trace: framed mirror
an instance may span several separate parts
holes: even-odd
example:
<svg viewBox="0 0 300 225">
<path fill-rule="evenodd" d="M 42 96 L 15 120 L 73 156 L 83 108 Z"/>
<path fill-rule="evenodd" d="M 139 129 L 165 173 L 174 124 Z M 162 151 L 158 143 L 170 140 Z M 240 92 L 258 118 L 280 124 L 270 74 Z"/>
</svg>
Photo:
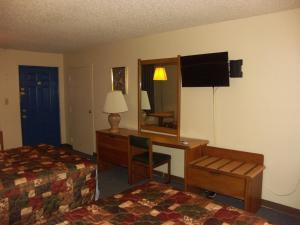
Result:
<svg viewBox="0 0 300 225">
<path fill-rule="evenodd" d="M 139 74 L 138 81 L 138 130 L 144 132 L 153 132 L 171 135 L 180 137 L 180 87 L 181 83 L 180 68 L 180 56 L 173 58 L 145 60 L 138 60 L 138 70 Z"/>
</svg>

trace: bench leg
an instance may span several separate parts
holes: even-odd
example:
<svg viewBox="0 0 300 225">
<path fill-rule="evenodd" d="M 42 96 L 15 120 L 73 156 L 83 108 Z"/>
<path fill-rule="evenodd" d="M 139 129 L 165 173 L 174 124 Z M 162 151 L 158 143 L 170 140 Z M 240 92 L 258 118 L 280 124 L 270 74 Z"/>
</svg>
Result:
<svg viewBox="0 0 300 225">
<path fill-rule="evenodd" d="M 245 210 L 254 213 L 258 211 L 258 210 L 261 206 L 261 201 L 262 183 L 262 179 L 263 175 L 262 173 L 253 178 L 254 179 L 248 178 L 247 177 L 246 182 L 245 201 Z"/>
</svg>

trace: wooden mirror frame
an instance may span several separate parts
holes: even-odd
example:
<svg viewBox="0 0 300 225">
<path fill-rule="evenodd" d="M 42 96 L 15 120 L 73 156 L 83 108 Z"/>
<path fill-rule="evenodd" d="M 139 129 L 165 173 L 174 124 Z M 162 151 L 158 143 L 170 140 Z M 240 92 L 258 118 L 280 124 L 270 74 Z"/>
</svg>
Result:
<svg viewBox="0 0 300 225">
<path fill-rule="evenodd" d="M 171 135 L 176 136 L 179 141 L 180 137 L 180 110 L 181 88 L 181 73 L 180 60 L 180 56 L 179 56 L 172 58 L 154 59 L 148 60 L 144 60 L 138 59 L 138 131 L 141 132 L 152 132 Z M 142 121 L 141 98 L 141 93 L 142 65 L 150 65 L 148 64 L 165 65 L 176 65 L 177 67 L 177 108 L 176 106 L 177 114 L 177 119 L 176 117 L 177 124 L 177 128 L 176 130 L 174 129 L 162 127 L 152 127 L 147 129 L 143 129 L 142 126 L 141 119 Z"/>
</svg>

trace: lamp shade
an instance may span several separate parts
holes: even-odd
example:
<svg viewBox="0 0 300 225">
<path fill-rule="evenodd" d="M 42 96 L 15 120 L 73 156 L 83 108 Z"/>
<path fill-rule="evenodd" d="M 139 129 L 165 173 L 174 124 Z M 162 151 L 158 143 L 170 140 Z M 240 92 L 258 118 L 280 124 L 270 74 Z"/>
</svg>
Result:
<svg viewBox="0 0 300 225">
<path fill-rule="evenodd" d="M 147 91 L 143 91 L 142 89 L 141 94 L 141 108 L 144 110 L 150 110 L 151 108 L 148 95 Z"/>
<path fill-rule="evenodd" d="M 108 93 L 107 94 L 103 110 L 106 113 L 118 113 L 128 111 L 128 108 L 123 95 L 121 91 L 112 91 Z"/>
<path fill-rule="evenodd" d="M 167 76 L 166 71 L 164 67 L 156 67 L 154 73 L 153 80 L 167 80 Z"/>
</svg>

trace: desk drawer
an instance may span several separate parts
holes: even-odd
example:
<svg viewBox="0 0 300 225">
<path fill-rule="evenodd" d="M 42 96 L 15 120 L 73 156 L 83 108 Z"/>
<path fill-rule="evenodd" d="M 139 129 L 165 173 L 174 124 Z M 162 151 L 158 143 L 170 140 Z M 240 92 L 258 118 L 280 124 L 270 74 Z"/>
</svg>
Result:
<svg viewBox="0 0 300 225">
<path fill-rule="evenodd" d="M 98 149 L 102 147 L 100 146 L 105 146 L 111 148 L 116 149 L 119 151 L 127 152 L 125 153 L 128 154 L 128 138 L 125 137 L 112 134 L 97 133 L 97 147 Z"/>
<path fill-rule="evenodd" d="M 103 161 L 127 167 L 128 165 L 128 153 L 123 151 L 117 150 L 113 148 L 103 147 L 105 146 L 99 146 L 100 148 L 99 154 L 99 158 L 102 162 Z"/>
<path fill-rule="evenodd" d="M 244 199 L 245 187 L 245 179 L 228 175 L 223 174 L 209 171 L 209 170 L 191 167 L 188 170 L 188 185 L 196 186 L 201 188 L 223 194 L 232 196 L 240 199 Z"/>
<path fill-rule="evenodd" d="M 120 136 L 116 134 L 103 133 L 97 132 L 97 148 L 98 160 L 118 165 L 124 166 L 128 166 L 128 138 L 124 136 Z"/>
</svg>

